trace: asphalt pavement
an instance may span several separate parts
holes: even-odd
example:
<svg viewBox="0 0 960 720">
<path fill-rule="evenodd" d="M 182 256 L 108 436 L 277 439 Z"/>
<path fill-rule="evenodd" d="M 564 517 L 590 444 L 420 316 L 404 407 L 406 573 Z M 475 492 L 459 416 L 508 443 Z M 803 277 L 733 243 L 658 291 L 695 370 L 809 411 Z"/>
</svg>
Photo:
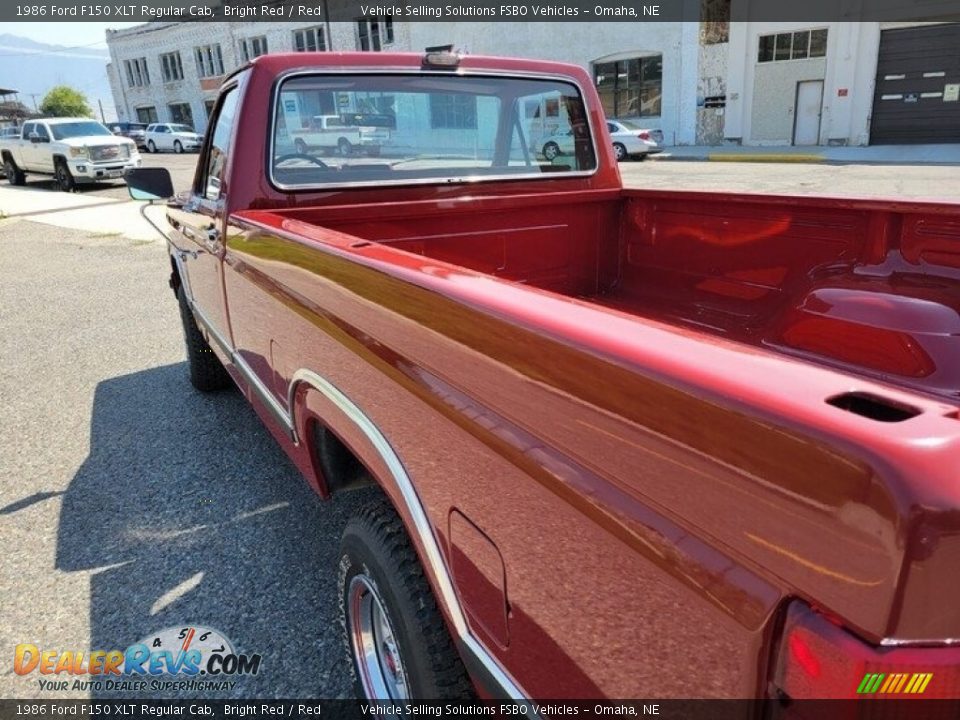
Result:
<svg viewBox="0 0 960 720">
<path fill-rule="evenodd" d="M 5 540 L 0 562 L 0 646 L 9 659 L 0 665 L 0 696 L 8 698 L 109 696 L 109 692 L 41 691 L 38 672 L 16 676 L 11 662 L 16 644 L 28 643 L 62 652 L 122 649 L 165 628 L 199 625 L 220 630 L 241 651 L 264 656 L 259 674 L 241 679 L 229 698 L 349 696 L 335 615 L 335 560 L 342 527 L 363 496 L 345 496 L 334 503 L 319 502 L 238 391 L 201 395 L 188 382 L 176 303 L 166 283 L 167 263 L 162 244 L 43 225 L 25 220 L 0 221 L 0 392 L 5 440 L 0 445 L 0 536 Z M 161 692 L 134 695 L 163 697 Z"/>
</svg>

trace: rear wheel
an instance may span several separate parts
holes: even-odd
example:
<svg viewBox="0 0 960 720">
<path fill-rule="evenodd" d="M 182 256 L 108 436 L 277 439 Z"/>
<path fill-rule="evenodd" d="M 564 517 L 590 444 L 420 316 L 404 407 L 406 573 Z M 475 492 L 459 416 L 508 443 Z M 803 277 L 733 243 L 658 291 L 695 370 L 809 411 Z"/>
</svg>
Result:
<svg viewBox="0 0 960 720">
<path fill-rule="evenodd" d="M 385 499 L 379 499 L 362 509 L 346 526 L 341 544 L 338 578 L 340 613 L 346 649 L 358 697 L 374 700 L 403 700 L 411 698 L 447 699 L 468 699 L 473 697 L 473 689 L 447 630 L 431 590 L 400 519 Z"/>
<path fill-rule="evenodd" d="M 294 143 L 297 154 L 307 154 L 307 146 L 303 139 L 297 138 Z"/>
<path fill-rule="evenodd" d="M 347 156 L 352 155 L 353 147 L 350 141 L 346 138 L 340 138 L 338 141 L 338 149 L 341 156 Z"/>
<path fill-rule="evenodd" d="M 15 186 L 21 186 L 25 184 L 25 174 L 18 167 L 11 157 L 4 158 L 4 171 L 9 184 Z"/>
<path fill-rule="evenodd" d="M 184 288 L 182 282 L 176 291 L 184 335 L 191 384 L 199 391 L 208 392 L 224 389 L 230 385 L 230 377 L 220 360 L 212 350 L 201 332 L 186 299 Z"/>
<path fill-rule="evenodd" d="M 57 159 L 55 169 L 55 178 L 58 188 L 64 192 L 72 192 L 75 187 L 75 181 L 66 163 L 63 159 Z"/>
</svg>

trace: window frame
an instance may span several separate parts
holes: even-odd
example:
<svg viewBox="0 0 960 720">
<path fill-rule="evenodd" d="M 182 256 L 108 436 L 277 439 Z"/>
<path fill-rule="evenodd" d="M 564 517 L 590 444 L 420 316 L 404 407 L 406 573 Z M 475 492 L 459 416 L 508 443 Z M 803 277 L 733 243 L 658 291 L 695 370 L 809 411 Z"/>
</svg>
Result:
<svg viewBox="0 0 960 720">
<path fill-rule="evenodd" d="M 823 26 L 778 32 L 758 34 L 756 48 L 756 64 L 764 64 L 826 58 L 829 44 L 829 28 Z M 814 49 L 814 37 L 815 33 L 823 33 L 822 53 L 812 54 Z M 798 36 L 805 36 L 805 54 L 798 56 L 796 42 Z M 790 38 L 790 47 L 782 49 L 780 45 L 780 38 Z M 785 57 L 777 57 L 781 52 L 785 52 Z"/>
<path fill-rule="evenodd" d="M 269 54 L 269 46 L 266 34 L 245 37 L 240 39 L 241 53 L 244 62 L 250 62 L 259 56 Z M 256 50 L 256 47 L 250 48 L 255 45 L 263 51 L 251 55 L 251 49 Z"/>
<path fill-rule="evenodd" d="M 422 73 L 415 71 L 385 71 L 381 69 L 359 70 L 355 69 L 339 70 L 328 68 L 314 68 L 306 70 L 295 70 L 282 73 L 275 78 L 272 85 L 269 104 L 268 142 L 264 159 L 269 185 L 282 193 L 312 193 L 323 192 L 331 188 L 343 189 L 373 187 L 394 187 L 450 184 L 442 178 L 405 178 L 401 179 L 301 184 L 286 184 L 277 181 L 274 175 L 274 163 L 279 105 L 281 101 L 281 89 L 284 83 L 299 77 L 311 76 L 380 75 L 423 77 Z M 489 70 L 466 70 L 457 74 L 466 77 L 552 81 L 567 85 L 575 89 L 583 102 L 584 118 L 591 141 L 591 148 L 595 163 L 592 169 L 567 171 L 547 174 L 541 173 L 474 176 L 456 180 L 457 184 L 467 184 L 491 182 L 544 180 L 592 177 L 601 171 L 600 145 L 587 102 L 588 96 L 583 87 L 575 78 L 560 75 L 540 74 L 533 75 Z M 212 135 L 208 132 L 208 142 Z"/>
<path fill-rule="evenodd" d="M 175 50 L 170 52 L 161 54 L 158 57 L 161 67 L 161 74 L 164 84 L 181 81 L 184 79 L 184 75 L 181 54 L 179 50 Z"/>
<path fill-rule="evenodd" d="M 473 94 L 445 93 L 438 93 L 429 95 L 430 130 L 478 130 L 478 120 L 477 95 Z M 442 113 L 452 116 L 463 112 L 464 108 L 456 107 L 457 103 L 452 101 L 448 107 L 435 107 L 434 102 L 443 99 L 455 101 L 467 98 L 472 99 L 472 108 L 467 108 L 468 120 L 472 118 L 472 124 L 458 124 L 453 122 L 447 123 L 445 117 L 443 123 L 437 123 L 437 115 Z"/>
<path fill-rule="evenodd" d="M 192 193 L 205 205 L 214 206 L 225 201 L 225 196 L 221 182 L 217 198 L 208 198 L 207 193 L 208 178 L 210 171 L 211 148 L 214 142 L 217 128 L 216 126 L 228 97 L 235 93 L 237 108 L 241 100 L 240 93 L 240 84 L 239 80 L 223 88 L 216 100 L 212 111 L 208 119 L 208 127 L 203 145 L 197 163 L 197 168 L 192 189 Z M 225 175 L 230 160 L 231 148 L 228 147 L 228 154 L 223 167 Z M 230 138 L 231 142 L 236 128 L 231 128 Z M 272 136 L 272 122 L 271 124 L 271 138 Z"/>
<path fill-rule="evenodd" d="M 149 73 L 146 56 L 137 58 L 131 58 L 124 61 L 127 75 L 127 83 L 129 88 L 140 87 L 147 87 L 150 83 Z"/>
<path fill-rule="evenodd" d="M 197 68 L 198 77 L 203 78 L 217 77 L 225 74 L 225 69 L 223 61 L 221 43 L 211 43 L 206 45 L 198 46 L 194 47 L 194 58 Z"/>
<path fill-rule="evenodd" d="M 326 44 L 325 29 L 323 25 L 316 25 L 308 27 L 295 29 L 292 31 L 293 39 L 293 52 L 327 52 Z M 306 41 L 308 34 L 312 35 L 315 47 L 315 49 L 310 49 Z M 304 43 L 303 49 L 298 48 L 298 36 L 302 36 Z"/>
<path fill-rule="evenodd" d="M 186 125 L 195 129 L 196 127 L 193 112 L 192 103 L 185 101 L 176 101 L 167 103 L 167 109 L 172 119 L 166 125 L 167 127 L 166 132 L 173 132 L 169 126 L 176 124 Z M 187 108 L 189 121 L 186 119 L 176 119 L 173 107 Z"/>
<path fill-rule="evenodd" d="M 603 93 L 597 79 L 598 75 L 598 69 L 603 66 L 613 66 L 613 83 L 603 89 L 610 91 L 612 100 L 612 112 L 608 115 L 614 119 L 622 117 L 654 118 L 663 116 L 663 53 L 653 53 L 647 55 L 624 57 L 615 60 L 595 61 L 591 62 L 591 73 L 594 87 L 601 99 L 601 105 L 605 106 Z M 659 112 L 643 114 L 643 90 L 654 82 L 658 83 L 660 102 Z M 621 94 L 628 93 L 631 89 L 635 90 L 640 112 L 631 115 L 625 108 L 619 108 Z M 644 61 L 659 62 L 660 71 L 659 80 L 645 80 Z M 633 60 L 637 62 L 637 69 L 638 77 L 636 81 L 630 82 L 630 64 Z M 621 86 L 619 63 L 627 63 L 626 80 Z"/>
<path fill-rule="evenodd" d="M 356 31 L 357 49 L 364 52 L 382 52 L 385 46 L 394 45 L 395 39 L 392 13 L 382 16 L 361 18 L 357 18 L 355 23 Z M 365 43 L 368 47 L 364 48 Z"/>
</svg>

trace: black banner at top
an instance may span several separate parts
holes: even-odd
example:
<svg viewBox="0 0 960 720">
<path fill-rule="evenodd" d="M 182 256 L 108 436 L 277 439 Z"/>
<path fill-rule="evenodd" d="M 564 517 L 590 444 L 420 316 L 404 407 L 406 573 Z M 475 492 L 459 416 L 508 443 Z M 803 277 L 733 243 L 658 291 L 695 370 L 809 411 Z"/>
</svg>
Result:
<svg viewBox="0 0 960 720">
<path fill-rule="evenodd" d="M 728 14 L 724 4 L 715 0 L 414 0 L 407 1 L 307 0 L 152 0 L 112 0 L 108 2 L 93 0 L 5 0 L 0 6 L 0 21 L 137 22 L 162 21 L 192 21 L 349 22 L 364 18 L 391 18 L 395 21 L 422 22 L 446 21 L 489 22 L 653 22 L 800 21 L 807 22 L 918 21 L 923 22 L 960 21 L 960 0 L 731 0 Z"/>
</svg>

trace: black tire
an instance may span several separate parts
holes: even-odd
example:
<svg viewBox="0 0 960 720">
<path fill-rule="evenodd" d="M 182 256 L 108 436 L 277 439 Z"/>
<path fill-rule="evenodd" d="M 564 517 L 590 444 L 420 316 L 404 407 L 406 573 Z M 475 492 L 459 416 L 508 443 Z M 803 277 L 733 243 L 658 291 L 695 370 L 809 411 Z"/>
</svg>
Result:
<svg viewBox="0 0 960 720">
<path fill-rule="evenodd" d="M 623 144 L 619 143 L 614 143 L 613 146 L 617 162 L 628 160 L 628 156 L 626 148 Z"/>
<path fill-rule="evenodd" d="M 174 145 L 174 152 L 178 154 L 182 154 L 183 152 L 183 148 L 182 144 L 179 140 L 175 140 Z"/>
<path fill-rule="evenodd" d="M 147 148 L 150 153 L 158 153 L 157 148 L 153 140 L 149 140 L 147 144 Z"/>
<path fill-rule="evenodd" d="M 338 149 L 341 156 L 348 156 L 352 155 L 353 147 L 350 141 L 346 138 L 340 138 L 338 141 Z"/>
<path fill-rule="evenodd" d="M 72 192 L 75 188 L 75 182 L 67 164 L 62 158 L 55 161 L 55 178 L 58 189 L 64 192 Z"/>
<path fill-rule="evenodd" d="M 204 338 L 188 305 L 182 283 L 177 290 L 177 297 L 184 335 L 191 384 L 198 390 L 204 392 L 211 392 L 224 389 L 230 386 L 231 378 L 221 362 Z"/>
<path fill-rule="evenodd" d="M 355 588 L 372 588 L 377 595 L 395 640 L 410 697 L 426 699 L 473 699 L 474 691 L 461 660 L 456 651 L 434 597 L 401 520 L 385 498 L 379 498 L 360 510 L 348 523 L 342 537 L 338 572 L 339 610 L 344 644 L 357 698 L 368 699 L 354 651 L 353 629 L 356 616 L 351 611 Z"/>
<path fill-rule="evenodd" d="M 307 146 L 303 139 L 297 138 L 294 143 L 297 154 L 308 154 L 307 150 L 308 150 Z"/>
<path fill-rule="evenodd" d="M 550 141 L 545 144 L 542 151 L 543 155 L 548 161 L 552 161 L 560 155 L 560 149 L 557 143 Z"/>
<path fill-rule="evenodd" d="M 3 167 L 9 184 L 13 186 L 23 186 L 25 183 L 25 174 L 18 167 L 11 157 L 8 157 L 4 159 Z"/>
</svg>

